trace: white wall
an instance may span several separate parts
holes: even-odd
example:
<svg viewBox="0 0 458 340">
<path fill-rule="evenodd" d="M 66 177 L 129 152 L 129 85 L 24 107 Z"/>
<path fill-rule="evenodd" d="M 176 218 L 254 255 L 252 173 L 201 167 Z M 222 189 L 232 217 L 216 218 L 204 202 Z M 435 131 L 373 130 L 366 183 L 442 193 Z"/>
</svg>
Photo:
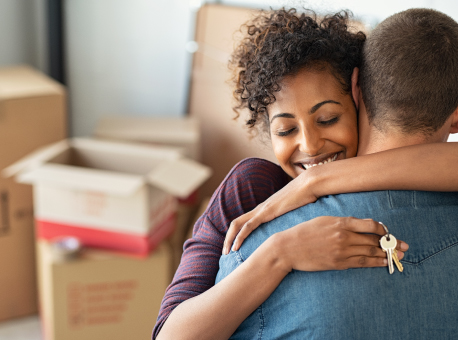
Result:
<svg viewBox="0 0 458 340">
<path fill-rule="evenodd" d="M 161 115 L 178 116 L 184 114 L 186 108 L 189 72 L 191 57 L 186 50 L 186 44 L 192 37 L 192 22 L 193 14 L 188 0 L 170 0 L 166 1 L 148 0 L 71 0 L 65 2 L 67 76 L 70 93 L 70 102 L 73 135 L 86 135 L 91 134 L 99 117 L 109 114 L 140 115 Z"/>
</svg>

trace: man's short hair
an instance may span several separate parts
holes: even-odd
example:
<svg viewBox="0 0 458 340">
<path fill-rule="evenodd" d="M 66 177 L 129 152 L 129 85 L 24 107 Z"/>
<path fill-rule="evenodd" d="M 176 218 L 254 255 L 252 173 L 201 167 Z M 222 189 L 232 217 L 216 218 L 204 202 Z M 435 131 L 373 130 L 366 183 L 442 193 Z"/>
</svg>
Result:
<svg viewBox="0 0 458 340">
<path fill-rule="evenodd" d="M 363 50 L 363 61 L 360 74 L 360 84 L 370 123 L 380 130 L 385 131 L 393 127 L 406 134 L 431 134 L 439 129 L 458 106 L 458 23 L 443 13 L 429 9 L 410 9 L 391 16 L 378 25 L 368 37 Z"/>
</svg>

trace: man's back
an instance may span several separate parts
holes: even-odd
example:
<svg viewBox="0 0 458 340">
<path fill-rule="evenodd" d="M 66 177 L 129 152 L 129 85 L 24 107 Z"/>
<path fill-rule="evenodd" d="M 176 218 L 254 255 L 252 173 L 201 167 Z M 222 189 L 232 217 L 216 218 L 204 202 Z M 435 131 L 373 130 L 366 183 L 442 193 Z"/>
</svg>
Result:
<svg viewBox="0 0 458 340">
<path fill-rule="evenodd" d="M 233 337 L 240 339 L 406 339 L 458 339 L 458 194 L 403 191 L 380 191 L 365 193 L 348 194 L 325 197 L 312 204 L 298 209 L 263 225 L 253 232 L 238 251 L 222 257 L 217 282 L 227 275 L 245 260 L 264 241 L 273 234 L 318 216 L 352 216 L 360 218 L 372 218 L 387 225 L 392 234 L 408 243 L 410 247 L 403 260 L 404 272 L 390 275 L 387 268 L 353 269 L 344 271 L 306 272 L 293 271 L 258 309 L 245 320 Z"/>
</svg>

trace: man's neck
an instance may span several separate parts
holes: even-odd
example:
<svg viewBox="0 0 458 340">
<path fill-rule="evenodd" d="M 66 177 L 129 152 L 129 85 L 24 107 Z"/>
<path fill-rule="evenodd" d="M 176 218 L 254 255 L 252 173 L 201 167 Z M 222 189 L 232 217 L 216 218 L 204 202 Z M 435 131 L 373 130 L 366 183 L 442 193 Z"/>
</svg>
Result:
<svg viewBox="0 0 458 340">
<path fill-rule="evenodd" d="M 372 128 L 365 138 L 360 141 L 358 152 L 358 156 L 379 152 L 400 147 L 433 142 L 431 141 L 423 135 L 406 135 L 399 133 L 394 132 L 390 133 L 384 133 L 380 131 L 375 128 Z"/>
</svg>

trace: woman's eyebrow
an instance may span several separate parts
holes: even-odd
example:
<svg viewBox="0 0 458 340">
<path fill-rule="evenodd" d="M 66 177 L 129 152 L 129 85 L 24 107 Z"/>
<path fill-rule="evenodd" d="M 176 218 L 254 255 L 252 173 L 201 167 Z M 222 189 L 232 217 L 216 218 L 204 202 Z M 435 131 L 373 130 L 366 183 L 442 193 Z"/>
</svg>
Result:
<svg viewBox="0 0 458 340">
<path fill-rule="evenodd" d="M 339 102 L 337 102 L 333 100 L 328 100 L 321 102 L 315 105 L 310 109 L 309 114 L 313 114 L 314 113 L 322 106 L 329 103 L 341 105 L 343 105 Z"/>
<path fill-rule="evenodd" d="M 275 118 L 295 118 L 295 115 L 294 115 L 290 113 L 279 113 L 281 114 L 277 114 L 273 116 L 270 122 L 271 124 L 272 122 Z"/>
</svg>

